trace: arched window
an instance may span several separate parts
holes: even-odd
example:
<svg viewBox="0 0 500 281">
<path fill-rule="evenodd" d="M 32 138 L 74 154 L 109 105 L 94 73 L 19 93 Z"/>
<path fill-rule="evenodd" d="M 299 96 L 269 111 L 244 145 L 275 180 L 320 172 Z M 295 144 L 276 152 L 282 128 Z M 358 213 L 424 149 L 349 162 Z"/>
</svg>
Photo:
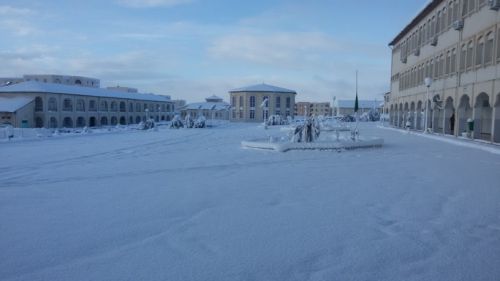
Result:
<svg viewBox="0 0 500 281">
<path fill-rule="evenodd" d="M 43 111 L 43 102 L 42 98 L 37 96 L 35 99 L 35 110 L 36 112 L 40 112 Z"/>
<path fill-rule="evenodd" d="M 448 4 L 447 22 L 447 25 L 450 26 L 452 24 L 453 20 L 453 3 L 451 0 Z"/>
<path fill-rule="evenodd" d="M 97 111 L 97 105 L 95 100 L 90 100 L 89 103 L 89 111 Z"/>
<path fill-rule="evenodd" d="M 466 68 L 469 69 L 473 64 L 473 55 L 474 45 L 473 41 L 470 41 L 467 46 L 467 53 L 466 64 Z"/>
<path fill-rule="evenodd" d="M 456 50 L 454 47 L 451 52 L 451 58 L 450 67 L 450 71 L 452 74 L 456 72 L 456 56 L 457 58 Z"/>
<path fill-rule="evenodd" d="M 121 118 L 120 116 L 120 125 L 126 125 L 126 118 L 122 116 Z"/>
<path fill-rule="evenodd" d="M 126 112 L 126 103 L 122 101 L 120 103 L 120 112 Z"/>
<path fill-rule="evenodd" d="M 63 111 L 73 111 L 73 103 L 71 99 L 67 98 L 63 100 Z"/>
<path fill-rule="evenodd" d="M 104 111 L 104 112 L 108 111 L 108 105 L 107 101 L 103 100 L 104 101 L 101 101 L 100 107 L 100 111 Z"/>
<path fill-rule="evenodd" d="M 136 122 L 134 123 L 138 123 L 137 124 L 141 122 L 141 117 L 139 116 L 136 117 Z"/>
<path fill-rule="evenodd" d="M 460 57 L 460 71 L 465 71 L 466 63 L 466 58 L 467 48 L 466 44 L 463 44 L 461 48 Z"/>
<path fill-rule="evenodd" d="M 83 99 L 78 99 L 76 105 L 76 111 L 80 111 L 81 112 L 85 111 L 85 103 Z"/>
<path fill-rule="evenodd" d="M 441 11 L 438 11 L 436 25 L 436 34 L 439 34 L 441 30 L 441 20 L 442 16 L 441 15 Z"/>
<path fill-rule="evenodd" d="M 79 117 L 77 118 L 76 127 L 85 127 L 86 124 L 85 119 L 84 117 Z"/>
<path fill-rule="evenodd" d="M 493 54 L 494 36 L 494 32 L 490 31 L 486 36 L 486 41 L 484 55 L 484 64 L 486 65 L 491 63 L 493 59 Z"/>
<path fill-rule="evenodd" d="M 469 9 L 468 11 L 469 13 L 474 11 L 475 7 L 475 4 L 476 0 L 469 0 L 469 4 L 467 5 L 469 5 Z M 466 0 L 464 0 L 465 3 Z"/>
<path fill-rule="evenodd" d="M 250 102 L 249 100 L 250 108 L 255 108 L 255 96 L 250 96 Z M 252 117 L 251 119 L 253 119 Z"/>
<path fill-rule="evenodd" d="M 35 120 L 35 126 L 36 128 L 40 128 L 44 127 L 43 119 L 40 117 L 36 117 Z"/>
<path fill-rule="evenodd" d="M 77 79 L 76 81 L 75 79 L 75 84 L 77 85 L 81 85 L 82 84 L 81 80 Z"/>
<path fill-rule="evenodd" d="M 71 117 L 65 117 L 63 120 L 63 127 L 68 128 L 73 128 L 73 122 Z"/>
<path fill-rule="evenodd" d="M 108 125 L 108 118 L 106 117 L 101 117 L 101 123 L 100 121 L 101 126 L 105 126 Z"/>
<path fill-rule="evenodd" d="M 445 58 L 444 54 L 442 54 L 440 55 L 439 64 L 439 77 L 442 77 L 444 73 L 444 66 Z"/>
<path fill-rule="evenodd" d="M 450 72 L 451 56 L 451 51 L 449 50 L 447 51 L 445 67 L 445 73 L 443 74 L 448 75 Z"/>
<path fill-rule="evenodd" d="M 111 116 L 111 125 L 114 126 L 118 124 L 118 120 L 117 117 L 113 116 L 112 118 Z"/>
<path fill-rule="evenodd" d="M 52 128 L 56 128 L 58 127 L 58 123 L 56 118 L 55 117 L 51 117 L 49 121 L 49 127 Z"/>
<path fill-rule="evenodd" d="M 481 66 L 483 62 L 484 46 L 484 37 L 482 36 L 477 39 L 476 48 L 476 57 L 475 62 L 476 60 L 476 66 Z"/>
<path fill-rule="evenodd" d="M 55 97 L 50 97 L 48 101 L 48 111 L 57 111 L 57 101 Z"/>
<path fill-rule="evenodd" d="M 118 109 L 117 104 L 115 101 L 112 101 L 110 105 L 110 111 L 115 112 L 117 112 Z"/>
<path fill-rule="evenodd" d="M 93 117 L 93 116 L 89 118 L 89 127 L 95 127 L 96 125 L 96 117 Z"/>
</svg>

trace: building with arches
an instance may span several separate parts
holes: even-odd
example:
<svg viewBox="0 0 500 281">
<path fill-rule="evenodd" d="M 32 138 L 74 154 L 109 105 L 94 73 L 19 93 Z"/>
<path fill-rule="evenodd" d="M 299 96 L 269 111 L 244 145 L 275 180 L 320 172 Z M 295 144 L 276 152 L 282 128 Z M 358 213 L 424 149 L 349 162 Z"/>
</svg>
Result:
<svg viewBox="0 0 500 281">
<path fill-rule="evenodd" d="M 294 112 L 296 91 L 262 83 L 260 84 L 239 88 L 229 91 L 230 96 L 231 108 L 230 121 L 235 122 L 262 122 L 272 115 L 280 115 L 284 117 L 294 116 Z"/>
<path fill-rule="evenodd" d="M 78 84 L 68 85 L 44 82 L 27 81 L 7 86 L 0 87 L 0 123 L 7 123 L 16 127 L 37 128 L 66 128 L 108 126 L 135 124 L 144 121 L 148 118 L 152 118 L 156 121 L 170 120 L 173 116 L 174 106 L 169 96 L 146 94 L 94 87 L 85 87 Z"/>
<path fill-rule="evenodd" d="M 392 50 L 391 79 L 391 88 L 390 99 L 385 106 L 389 113 L 390 121 L 394 126 L 404 127 L 409 120 L 411 128 L 421 130 L 425 128 L 425 113 L 427 107 L 427 127 L 434 132 L 458 136 L 468 131 L 467 119 L 473 120 L 474 129 L 471 133 L 472 138 L 500 143 L 500 5 L 498 1 L 476 0 L 433 0 L 414 18 L 410 22 L 389 44 Z M 432 77 L 432 83 L 428 89 L 424 82 L 425 77 Z M 429 99 L 427 99 L 427 90 L 429 90 Z"/>
</svg>

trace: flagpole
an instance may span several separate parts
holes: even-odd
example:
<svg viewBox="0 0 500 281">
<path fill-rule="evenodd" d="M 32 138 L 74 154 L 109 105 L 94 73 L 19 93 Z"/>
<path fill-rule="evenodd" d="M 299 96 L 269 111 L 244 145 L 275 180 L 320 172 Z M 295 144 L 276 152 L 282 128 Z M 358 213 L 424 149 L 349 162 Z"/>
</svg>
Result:
<svg viewBox="0 0 500 281">
<path fill-rule="evenodd" d="M 356 95 L 355 100 L 355 113 L 356 125 L 355 132 L 357 131 L 358 127 L 358 113 L 357 115 L 358 107 L 358 70 L 356 70 Z"/>
</svg>

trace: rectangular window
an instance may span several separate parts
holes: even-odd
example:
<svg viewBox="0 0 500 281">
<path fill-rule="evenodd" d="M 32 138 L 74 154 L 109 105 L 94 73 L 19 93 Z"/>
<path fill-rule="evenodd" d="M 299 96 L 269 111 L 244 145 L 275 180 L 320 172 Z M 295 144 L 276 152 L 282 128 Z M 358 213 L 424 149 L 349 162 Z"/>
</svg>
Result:
<svg viewBox="0 0 500 281">
<path fill-rule="evenodd" d="M 250 117 L 249 115 L 250 119 L 255 119 L 255 110 L 250 110 Z"/>
<path fill-rule="evenodd" d="M 281 99 L 278 95 L 278 97 L 276 97 L 276 108 L 280 108 L 281 106 Z"/>
<path fill-rule="evenodd" d="M 460 71 L 465 71 L 466 54 L 467 49 L 466 46 L 467 45 L 463 45 L 461 50 L 460 57 Z"/>
<path fill-rule="evenodd" d="M 453 49 L 451 55 L 450 71 L 452 74 L 456 72 L 456 51 L 457 50 Z"/>
<path fill-rule="evenodd" d="M 288 97 L 286 99 L 286 108 L 290 108 L 291 104 L 291 99 L 292 98 Z"/>
</svg>

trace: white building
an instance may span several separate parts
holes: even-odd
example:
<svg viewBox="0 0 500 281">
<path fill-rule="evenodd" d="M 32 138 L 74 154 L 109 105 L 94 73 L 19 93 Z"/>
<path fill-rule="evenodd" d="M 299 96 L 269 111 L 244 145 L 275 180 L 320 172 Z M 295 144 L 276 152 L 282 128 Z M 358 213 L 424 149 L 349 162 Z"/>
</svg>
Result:
<svg viewBox="0 0 500 281">
<path fill-rule="evenodd" d="M 23 127 L 68 128 L 90 126 L 90 127 L 122 124 L 122 125 L 138 123 L 152 117 L 157 121 L 171 119 L 173 115 L 173 104 L 168 96 L 124 92 L 105 89 L 77 84 L 73 85 L 68 85 L 45 82 L 28 81 L 0 87 L 0 122 L 10 124 L 16 127 Z"/>
<path fill-rule="evenodd" d="M 188 104 L 180 108 L 180 112 L 182 119 L 189 115 L 195 119 L 200 116 L 204 116 L 206 119 L 219 120 L 229 120 L 229 115 L 230 107 L 229 103 L 223 101 L 223 99 L 214 95 L 207 98 L 205 102 L 193 103 Z"/>
</svg>

